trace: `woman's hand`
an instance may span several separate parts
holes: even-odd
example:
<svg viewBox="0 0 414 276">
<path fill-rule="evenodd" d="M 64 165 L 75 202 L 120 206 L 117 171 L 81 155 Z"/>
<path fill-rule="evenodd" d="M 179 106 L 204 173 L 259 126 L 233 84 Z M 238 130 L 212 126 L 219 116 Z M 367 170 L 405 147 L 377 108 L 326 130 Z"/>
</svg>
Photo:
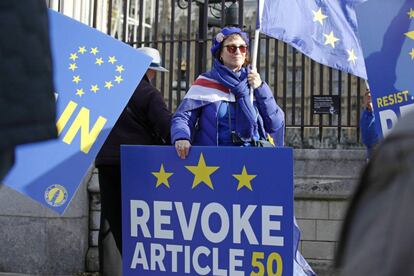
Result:
<svg viewBox="0 0 414 276">
<path fill-rule="evenodd" d="M 248 75 L 248 82 L 251 88 L 253 88 L 253 90 L 261 86 L 262 82 L 260 75 L 256 70 L 252 70 Z"/>
<path fill-rule="evenodd" d="M 177 140 L 175 143 L 175 147 L 178 155 L 181 159 L 185 159 L 188 156 L 189 150 L 191 146 L 190 142 L 187 140 Z"/>
</svg>

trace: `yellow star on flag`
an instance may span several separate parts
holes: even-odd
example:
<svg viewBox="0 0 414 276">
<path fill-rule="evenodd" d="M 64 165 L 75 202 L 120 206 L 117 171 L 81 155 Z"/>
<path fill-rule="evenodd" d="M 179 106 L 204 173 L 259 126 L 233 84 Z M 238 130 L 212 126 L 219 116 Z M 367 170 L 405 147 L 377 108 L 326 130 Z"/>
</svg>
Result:
<svg viewBox="0 0 414 276">
<path fill-rule="evenodd" d="M 245 187 L 252 191 L 251 180 L 252 180 L 258 175 L 250 175 L 248 174 L 245 166 L 243 166 L 243 169 L 241 174 L 233 174 L 233 177 L 237 179 L 239 181 L 237 189 L 238 192 L 242 187 Z"/>
<path fill-rule="evenodd" d="M 123 80 L 122 76 L 115 76 L 115 82 L 119 83 L 118 84 L 123 81 Z"/>
<path fill-rule="evenodd" d="M 109 63 L 113 64 L 117 61 L 115 57 L 116 56 L 110 56 L 108 60 Z"/>
<path fill-rule="evenodd" d="M 159 172 L 152 172 L 152 173 L 157 179 L 156 187 L 158 187 L 162 184 L 163 184 L 169 188 L 170 188 L 169 181 L 168 183 L 168 178 L 174 174 L 172 173 L 165 172 L 163 164 L 162 163 Z"/>
<path fill-rule="evenodd" d="M 91 92 L 95 93 L 99 90 L 98 85 L 91 85 L 91 87 L 90 91 L 93 91 Z"/>
<path fill-rule="evenodd" d="M 69 68 L 69 70 L 75 71 L 78 67 L 77 67 L 76 63 L 70 63 Z"/>
<path fill-rule="evenodd" d="M 71 53 L 70 55 L 70 59 L 74 61 L 77 59 L 78 59 L 78 57 L 76 53 Z"/>
<path fill-rule="evenodd" d="M 104 62 L 102 58 L 96 58 L 95 64 L 102 65 Z"/>
<path fill-rule="evenodd" d="M 120 73 L 121 73 L 125 70 L 123 66 L 124 65 L 117 65 L 116 67 L 116 71 Z"/>
<path fill-rule="evenodd" d="M 71 80 L 77 84 L 81 81 L 81 79 L 79 75 L 75 76 L 73 76 L 73 80 Z"/>
<path fill-rule="evenodd" d="M 107 81 L 109 82 L 105 81 L 105 88 L 109 89 L 107 90 L 112 89 L 110 88 L 114 86 L 113 85 L 111 81 Z"/>
<path fill-rule="evenodd" d="M 355 65 L 356 64 L 357 56 L 355 54 L 354 49 L 350 49 L 352 50 L 347 50 L 348 54 L 348 60 L 346 61 L 351 62 Z"/>
<path fill-rule="evenodd" d="M 405 33 L 406 36 L 413 40 L 414 40 L 414 31 L 410 31 L 410 32 Z"/>
<path fill-rule="evenodd" d="M 318 11 L 314 11 L 312 10 L 313 15 L 314 13 L 313 22 L 314 22 L 318 21 L 322 26 L 323 24 L 323 19 L 324 21 L 327 17 L 327 16 L 323 14 L 321 9 L 320 7 Z"/>
<path fill-rule="evenodd" d="M 322 34 L 325 36 L 326 40 L 324 45 L 327 45 L 329 44 L 333 47 L 331 48 L 335 48 L 335 43 L 340 40 L 334 36 L 333 31 L 331 31 L 329 35 L 325 34 Z"/>
<path fill-rule="evenodd" d="M 414 18 L 414 11 L 411 7 L 410 10 L 407 14 L 408 14 L 410 19 L 413 18 Z"/>
<path fill-rule="evenodd" d="M 201 183 L 204 182 L 207 186 L 213 190 L 214 190 L 214 188 L 210 178 L 210 175 L 214 173 L 220 167 L 216 166 L 206 166 L 206 165 L 203 154 L 201 152 L 200 157 L 197 166 L 185 166 L 185 168 L 192 172 L 194 175 L 194 180 L 192 186 L 193 189 Z"/>
<path fill-rule="evenodd" d="M 414 49 L 413 47 L 410 53 L 409 53 L 411 57 L 412 61 L 414 58 Z"/>
<path fill-rule="evenodd" d="M 77 89 L 76 96 L 77 94 L 80 98 L 84 93 L 83 89 Z"/>
<path fill-rule="evenodd" d="M 81 47 L 79 47 L 78 51 L 80 54 L 84 54 L 86 52 L 86 48 L 83 46 Z"/>
<path fill-rule="evenodd" d="M 90 53 L 94 55 L 96 55 L 99 51 L 97 47 L 94 47 L 93 49 L 92 47 Z"/>
</svg>

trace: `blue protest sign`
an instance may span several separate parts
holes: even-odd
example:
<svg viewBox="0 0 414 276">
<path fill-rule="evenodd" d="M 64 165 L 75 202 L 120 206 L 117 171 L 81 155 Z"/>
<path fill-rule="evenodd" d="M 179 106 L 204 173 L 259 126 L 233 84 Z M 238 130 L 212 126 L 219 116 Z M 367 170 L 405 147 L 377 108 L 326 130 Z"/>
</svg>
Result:
<svg viewBox="0 0 414 276">
<path fill-rule="evenodd" d="M 173 147 L 139 146 L 122 146 L 121 151 L 123 230 L 123 275 L 293 275 L 293 156 L 292 149 L 286 148 L 192 147 L 188 158 L 184 160 L 179 159 Z"/>
<path fill-rule="evenodd" d="M 16 155 L 16 164 L 4 182 L 11 187 L 59 213 L 63 213 L 77 189 L 81 181 L 113 126 L 147 69 L 151 61 L 149 57 L 139 53 L 135 49 L 96 30 L 58 13 L 49 10 L 51 44 L 54 69 L 55 94 L 57 99 L 57 125 L 59 136 L 57 140 L 27 145 L 18 147 Z"/>
<path fill-rule="evenodd" d="M 414 64 L 414 4 L 412 0 L 371 0 L 358 6 L 357 12 L 360 36 L 367 68 L 369 85 L 372 93 L 374 108 L 378 131 L 381 135 L 386 136 L 395 124 L 399 117 L 414 109 L 414 84 L 413 80 Z"/>
</svg>

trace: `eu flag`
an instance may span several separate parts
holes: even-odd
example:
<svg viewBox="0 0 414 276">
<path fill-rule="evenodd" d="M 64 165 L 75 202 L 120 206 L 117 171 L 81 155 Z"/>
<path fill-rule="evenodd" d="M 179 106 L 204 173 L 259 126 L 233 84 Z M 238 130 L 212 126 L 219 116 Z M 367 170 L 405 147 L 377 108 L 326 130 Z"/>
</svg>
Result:
<svg viewBox="0 0 414 276">
<path fill-rule="evenodd" d="M 57 109 L 57 125 L 59 136 L 57 140 L 25 145 L 18 148 L 16 155 L 16 165 L 5 180 L 5 184 L 59 213 L 63 213 L 77 189 L 93 160 L 142 77 L 151 62 L 150 58 L 140 53 L 131 47 L 111 37 L 56 12 L 49 11 L 51 45 L 53 58 L 55 90 Z M 30 44 L 26 50 L 30 52 Z"/>
<path fill-rule="evenodd" d="M 364 60 L 358 37 L 356 16 L 354 6 L 359 2 L 364 2 L 365 0 L 338 0 L 333 1 L 311 0 L 259 0 L 259 8 L 264 9 L 259 14 L 260 31 L 265 34 L 288 43 L 309 57 L 317 62 L 348 73 L 367 79 Z"/>
</svg>

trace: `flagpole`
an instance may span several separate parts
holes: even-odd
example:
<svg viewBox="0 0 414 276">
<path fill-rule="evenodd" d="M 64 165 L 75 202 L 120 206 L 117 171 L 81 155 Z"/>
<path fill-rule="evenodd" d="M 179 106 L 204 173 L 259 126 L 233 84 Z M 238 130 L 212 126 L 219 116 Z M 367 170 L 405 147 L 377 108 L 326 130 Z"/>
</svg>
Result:
<svg viewBox="0 0 414 276">
<path fill-rule="evenodd" d="M 260 29 L 256 29 L 255 31 L 254 38 L 254 42 L 252 52 L 252 64 L 251 62 L 252 69 L 253 71 L 257 71 L 257 60 L 258 48 L 260 32 Z M 254 95 L 252 87 L 250 88 L 250 100 L 252 104 L 253 102 Z"/>
</svg>

